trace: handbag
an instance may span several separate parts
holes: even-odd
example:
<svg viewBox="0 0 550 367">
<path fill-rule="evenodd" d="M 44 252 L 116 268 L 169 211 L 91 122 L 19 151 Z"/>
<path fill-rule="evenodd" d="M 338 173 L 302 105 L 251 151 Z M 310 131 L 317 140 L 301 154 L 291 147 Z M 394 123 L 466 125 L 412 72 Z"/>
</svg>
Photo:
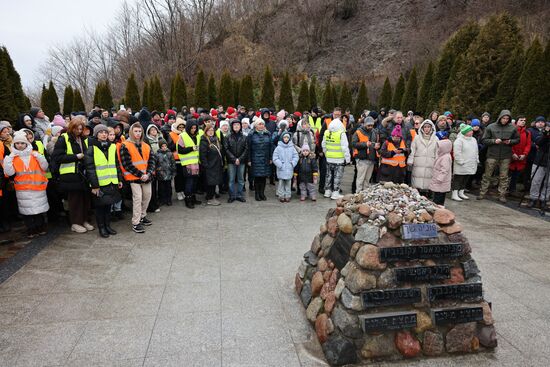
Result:
<svg viewBox="0 0 550 367">
<path fill-rule="evenodd" d="M 96 206 L 108 206 L 120 201 L 121 200 L 121 196 L 117 186 L 113 184 L 106 186 L 100 188 L 98 195 L 94 197 L 94 202 Z"/>
</svg>

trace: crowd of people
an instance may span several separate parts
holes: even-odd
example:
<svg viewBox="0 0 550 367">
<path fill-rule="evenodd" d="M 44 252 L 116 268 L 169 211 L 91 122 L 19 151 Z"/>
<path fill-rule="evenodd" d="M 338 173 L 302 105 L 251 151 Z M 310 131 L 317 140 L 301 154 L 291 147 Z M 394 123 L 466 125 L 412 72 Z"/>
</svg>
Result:
<svg viewBox="0 0 550 367">
<path fill-rule="evenodd" d="M 529 193 L 528 207 L 545 207 L 550 194 L 548 175 L 550 124 L 542 115 L 529 123 L 524 116 L 513 116 L 505 109 L 494 120 L 486 111 L 479 119 L 471 115 L 460 121 L 450 111 L 440 114 L 435 110 L 425 118 L 410 111 L 406 115 L 396 110 L 365 111 L 356 119 L 350 112 L 337 108 L 327 114 L 316 106 L 310 111 L 292 113 L 265 108 L 255 111 L 243 106 L 211 109 L 188 107 L 151 112 L 145 107 L 135 113 L 123 106 L 118 110 L 104 110 L 96 105 L 90 113 L 57 114 L 50 120 L 39 107 L 34 107 L 17 121 L 0 121 L 0 232 L 9 231 L 11 222 L 20 214 L 25 224 L 28 238 L 46 234 L 48 222 L 66 217 L 75 233 L 85 233 L 94 229 L 93 216 L 100 235 L 105 238 L 116 234 L 110 223 L 124 219 L 124 198 L 131 202 L 131 223 L 133 232 L 142 233 L 152 222 L 146 215 L 172 205 L 173 196 L 191 210 L 202 203 L 198 196 L 204 195 L 205 205 L 218 206 L 222 195 L 227 195 L 227 203 L 246 202 L 246 182 L 256 201 L 267 200 L 265 188 L 268 184 L 277 185 L 276 194 L 281 203 L 290 202 L 294 192 L 300 201 L 316 201 L 318 193 L 333 200 L 342 198 L 342 180 L 346 166 L 353 164 L 354 176 L 351 192 L 361 191 L 374 182 L 407 183 L 440 205 L 444 205 L 447 192 L 457 202 L 470 199 L 465 193 L 479 187 L 478 199 L 485 199 L 490 188 L 496 184 L 500 201 L 506 202 L 508 194 L 516 192 L 520 182 Z"/>
</svg>

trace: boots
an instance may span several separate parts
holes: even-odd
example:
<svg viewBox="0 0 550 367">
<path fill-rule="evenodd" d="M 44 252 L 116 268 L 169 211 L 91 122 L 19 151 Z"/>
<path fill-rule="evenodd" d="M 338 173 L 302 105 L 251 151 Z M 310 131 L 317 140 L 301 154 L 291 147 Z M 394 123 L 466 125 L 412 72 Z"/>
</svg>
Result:
<svg viewBox="0 0 550 367">
<path fill-rule="evenodd" d="M 465 194 L 465 190 L 463 189 L 458 191 L 458 195 L 461 199 L 465 200 L 469 200 L 469 197 Z"/>
<path fill-rule="evenodd" d="M 459 197 L 459 191 L 457 190 L 452 190 L 452 200 L 460 202 L 462 201 L 462 198 Z"/>
<path fill-rule="evenodd" d="M 100 225 L 98 224 L 99 233 L 101 237 L 106 238 L 108 238 L 110 235 L 106 228 L 103 224 Z"/>
<path fill-rule="evenodd" d="M 198 200 L 197 201 L 196 195 L 192 195 L 192 200 L 193 204 L 198 205 L 202 204 L 202 202 Z"/>
<path fill-rule="evenodd" d="M 266 185 L 265 181 L 264 181 L 259 184 L 260 188 L 259 189 L 259 196 L 262 201 L 266 201 L 267 199 L 265 195 L 265 189 Z"/>
<path fill-rule="evenodd" d="M 184 199 L 186 207 L 190 209 L 194 209 L 195 208 L 192 196 L 186 196 Z"/>
</svg>

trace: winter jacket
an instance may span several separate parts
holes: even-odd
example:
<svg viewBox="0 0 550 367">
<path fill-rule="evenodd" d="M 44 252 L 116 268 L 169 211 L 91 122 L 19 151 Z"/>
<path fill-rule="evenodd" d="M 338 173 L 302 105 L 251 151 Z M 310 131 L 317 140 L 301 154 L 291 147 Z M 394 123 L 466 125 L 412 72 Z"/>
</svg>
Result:
<svg viewBox="0 0 550 367">
<path fill-rule="evenodd" d="M 106 159 L 108 159 L 108 152 L 109 148 L 112 143 L 107 141 L 104 145 L 95 138 L 90 138 L 88 148 L 85 153 L 85 157 L 84 159 L 86 170 L 86 176 L 91 188 L 100 188 L 99 182 L 97 177 L 94 153 L 94 147 L 99 148 L 103 153 Z M 123 182 L 123 178 L 118 159 L 118 155 L 115 153 L 115 162 L 117 170 L 117 174 L 119 182 Z"/>
<path fill-rule="evenodd" d="M 42 119 L 35 117 L 34 116 L 35 125 L 36 123 L 34 132 L 37 137 L 37 139 L 42 140 L 46 134 L 47 130 L 51 127 L 51 125 L 50 121 L 46 119 L 47 118 Z"/>
<path fill-rule="evenodd" d="M 34 215 L 47 212 L 49 208 L 46 190 L 36 191 L 29 190 L 25 191 L 16 190 L 16 195 L 19 212 L 23 215 Z M 22 151 L 18 150 L 13 147 L 11 154 L 5 157 L 3 165 L 4 169 L 4 174 L 7 176 L 11 176 L 16 174 L 13 162 L 14 157 L 17 156 L 21 159 L 26 167 L 28 167 L 31 157 L 31 155 L 37 160 L 42 170 L 46 171 L 48 167 L 48 163 L 44 156 L 43 156 L 37 152 L 33 152 L 31 144 L 27 144 L 27 147 Z"/>
<path fill-rule="evenodd" d="M 266 177 L 271 175 L 271 169 L 270 162 L 272 158 L 272 154 L 273 150 L 271 142 L 271 134 L 266 130 L 259 132 L 255 130 L 248 135 L 249 157 L 248 161 L 251 165 L 251 173 L 253 177 Z"/>
<path fill-rule="evenodd" d="M 78 143 L 73 135 L 67 133 L 69 138 L 69 144 L 71 144 L 73 154 L 68 156 L 67 151 L 66 139 L 61 135 L 55 144 L 51 159 L 51 170 L 54 175 L 59 177 L 59 189 L 64 192 L 73 191 L 85 191 L 90 189 L 85 177 L 85 166 L 84 159 L 79 160 L 76 155 L 80 153 L 85 153 L 86 149 L 86 143 L 87 139 L 81 137 L 81 144 Z M 76 163 L 77 172 L 59 175 L 59 168 L 62 163 Z"/>
<path fill-rule="evenodd" d="M 434 164 L 431 182 L 429 186 L 429 190 L 440 193 L 448 192 L 451 190 L 452 170 L 452 161 L 451 152 L 453 147 L 453 143 L 450 140 L 446 139 L 437 141 L 437 157 Z"/>
<path fill-rule="evenodd" d="M 170 181 L 175 177 L 176 173 L 176 163 L 173 156 L 172 152 L 169 150 L 164 151 L 160 149 L 156 154 L 156 159 L 157 163 L 156 166 L 156 170 L 157 180 L 162 181 Z"/>
<path fill-rule="evenodd" d="M 391 139 L 391 133 L 397 124 L 392 118 L 389 116 L 382 120 L 380 129 L 379 130 L 381 141 L 385 141 L 386 140 Z M 413 127 L 412 125 L 403 121 L 401 124 L 403 137 L 408 148 L 410 146 L 412 138 L 410 131 Z"/>
<path fill-rule="evenodd" d="M 511 159 L 512 155 L 512 146 L 517 144 L 521 141 L 519 135 L 515 126 L 511 124 L 511 113 L 507 110 L 502 110 L 497 121 L 486 128 L 482 139 L 482 143 L 487 146 L 487 159 Z M 508 116 L 510 119 L 508 124 L 504 125 L 500 122 L 503 116 Z M 510 144 L 505 144 L 502 142 L 499 144 L 494 143 L 496 139 L 506 140 L 510 140 Z"/>
<path fill-rule="evenodd" d="M 248 140 L 240 130 L 238 134 L 232 131 L 228 138 L 223 140 L 223 144 L 228 164 L 235 164 L 236 159 L 239 159 L 241 165 L 247 163 L 248 153 Z"/>
<path fill-rule="evenodd" d="M 277 177 L 280 179 L 287 180 L 293 178 L 294 167 L 298 164 L 299 156 L 291 140 L 287 144 L 281 139 L 278 144 L 273 153 L 273 162 L 277 169 Z"/>
<path fill-rule="evenodd" d="M 347 136 L 343 124 L 339 119 L 335 119 L 329 124 L 328 131 L 334 134 L 340 134 L 340 144 L 341 148 L 344 153 L 344 158 L 341 159 L 337 158 L 328 158 L 326 159 L 328 163 L 338 164 L 351 163 L 351 156 Z M 321 144 L 323 151 L 326 157 L 326 142 L 323 135 Z"/>
<path fill-rule="evenodd" d="M 550 134 L 541 133 L 535 142 L 537 147 L 537 151 L 534 162 L 535 165 L 545 167 L 547 166 L 549 150 L 550 150 Z"/>
<path fill-rule="evenodd" d="M 407 160 L 408 165 L 412 166 L 412 187 L 422 190 L 428 190 L 432 176 L 432 171 L 436 157 L 438 139 L 435 135 L 435 127 L 431 121 L 426 120 L 420 125 L 419 132 L 414 139 L 410 147 L 411 150 Z M 429 124 L 432 128 L 429 139 L 427 139 L 422 129 L 425 124 Z"/>
<path fill-rule="evenodd" d="M 216 135 L 208 137 L 204 134 L 201 138 L 199 148 L 200 165 L 205 175 L 207 185 L 221 185 L 223 182 L 223 177 L 224 155 L 223 146 L 219 141 Z"/>
<path fill-rule="evenodd" d="M 307 143 L 311 152 L 315 151 L 316 142 L 315 140 L 315 136 L 312 130 L 310 129 L 307 130 L 303 129 L 301 123 L 297 123 L 296 131 L 292 137 L 292 141 L 298 153 L 300 153 L 303 145 Z"/>
<path fill-rule="evenodd" d="M 536 143 L 535 143 L 538 138 L 542 133 L 542 130 L 540 130 L 535 127 L 530 127 L 532 128 L 528 128 L 528 130 L 531 135 L 531 147 L 528 158 L 528 162 L 531 163 L 534 161 L 538 149 Z"/>
<path fill-rule="evenodd" d="M 129 152 L 124 143 L 120 147 L 120 165 L 127 171 L 133 175 L 139 178 L 143 175 L 142 171 L 138 170 L 133 163 Z M 130 127 L 128 140 L 134 143 L 140 155 L 143 155 L 142 150 L 142 146 L 148 143 L 142 142 L 143 134 L 139 140 L 135 138 L 132 134 L 132 127 L 140 123 L 136 122 Z M 148 161 L 146 173 L 150 178 L 145 182 L 150 182 L 153 177 L 153 174 L 155 170 L 155 156 L 151 149 Z M 142 183 L 142 180 L 134 180 L 134 182 Z"/>
<path fill-rule="evenodd" d="M 378 177 L 379 181 L 383 182 L 387 182 L 391 181 L 395 183 L 402 183 L 405 181 L 406 171 L 406 167 L 393 166 L 386 164 L 381 163 L 379 169 L 378 173 Z M 381 158 L 391 158 L 396 154 L 392 151 L 388 150 L 388 143 L 391 142 L 395 147 L 399 148 L 402 142 L 394 143 L 391 139 L 385 141 L 382 145 L 379 151 Z M 405 144 L 404 154 L 408 156 L 409 150 Z"/>
<path fill-rule="evenodd" d="M 152 153 L 156 153 L 159 149 L 159 145 L 158 142 L 160 135 L 159 129 L 156 125 L 152 124 L 153 125 L 149 125 L 146 131 L 145 137 L 144 141 L 148 144 L 150 145 Z M 153 137 L 155 136 L 150 135 L 150 131 L 154 128 L 158 129 L 157 130 L 157 136 Z"/>
<path fill-rule="evenodd" d="M 475 175 L 479 161 L 479 154 L 477 140 L 473 137 L 467 137 L 459 133 L 457 138 L 453 144 L 453 151 L 454 157 L 453 172 L 457 175 Z"/>
<path fill-rule="evenodd" d="M 300 155 L 298 163 L 295 168 L 295 172 L 298 178 L 298 182 L 303 183 L 313 183 L 314 176 L 318 176 L 319 170 L 317 161 L 313 152 L 309 152 L 311 153 L 306 157 Z"/>
<path fill-rule="evenodd" d="M 512 147 L 512 153 L 518 156 L 518 158 L 516 161 L 512 156 L 512 160 L 509 166 L 510 170 L 520 171 L 524 170 L 527 164 L 527 158 L 531 149 L 531 135 L 529 131 L 525 127 L 521 127 L 517 127 L 518 134 L 520 138 L 520 142 Z M 524 160 L 519 160 L 519 156 L 525 155 Z"/>
<path fill-rule="evenodd" d="M 375 151 L 374 146 L 376 142 L 381 143 L 380 136 L 378 130 L 376 129 L 367 130 L 364 126 L 361 126 L 353 133 L 352 138 L 352 149 L 356 149 L 358 152 L 357 156 L 353 157 L 356 159 L 363 160 L 378 161 L 376 149 Z M 370 147 L 367 147 L 367 142 L 360 142 L 359 137 L 356 131 L 360 131 L 364 135 L 368 136 L 370 142 L 372 143 Z"/>
</svg>

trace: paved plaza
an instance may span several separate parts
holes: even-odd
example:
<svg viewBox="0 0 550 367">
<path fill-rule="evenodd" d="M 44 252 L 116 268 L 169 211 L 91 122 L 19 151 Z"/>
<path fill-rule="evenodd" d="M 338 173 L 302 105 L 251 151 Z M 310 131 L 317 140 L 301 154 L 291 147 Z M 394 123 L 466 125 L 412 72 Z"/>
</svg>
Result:
<svg viewBox="0 0 550 367">
<path fill-rule="evenodd" d="M 314 331 L 306 319 L 304 310 L 293 288 L 295 272 L 333 201 L 322 199 L 317 203 L 293 201 L 288 204 L 280 204 L 269 191 L 269 201 L 226 204 L 189 210 L 180 202 L 150 217 L 155 223 L 142 235 L 133 233 L 126 222 L 113 225 L 120 233 L 108 239 L 99 238 L 97 231 L 83 235 L 66 232 L 56 238 L 29 262 L 0 286 L 0 366 L 255 366 L 322 366 L 326 364 Z M 490 201 L 455 203 L 449 200 L 447 207 L 456 212 L 458 221 L 463 224 L 482 274 L 486 298 L 493 303 L 499 346 L 494 354 L 483 354 L 389 364 L 395 366 L 408 365 L 431 366 L 550 366 L 550 224 L 538 218 L 524 214 Z"/>
</svg>

